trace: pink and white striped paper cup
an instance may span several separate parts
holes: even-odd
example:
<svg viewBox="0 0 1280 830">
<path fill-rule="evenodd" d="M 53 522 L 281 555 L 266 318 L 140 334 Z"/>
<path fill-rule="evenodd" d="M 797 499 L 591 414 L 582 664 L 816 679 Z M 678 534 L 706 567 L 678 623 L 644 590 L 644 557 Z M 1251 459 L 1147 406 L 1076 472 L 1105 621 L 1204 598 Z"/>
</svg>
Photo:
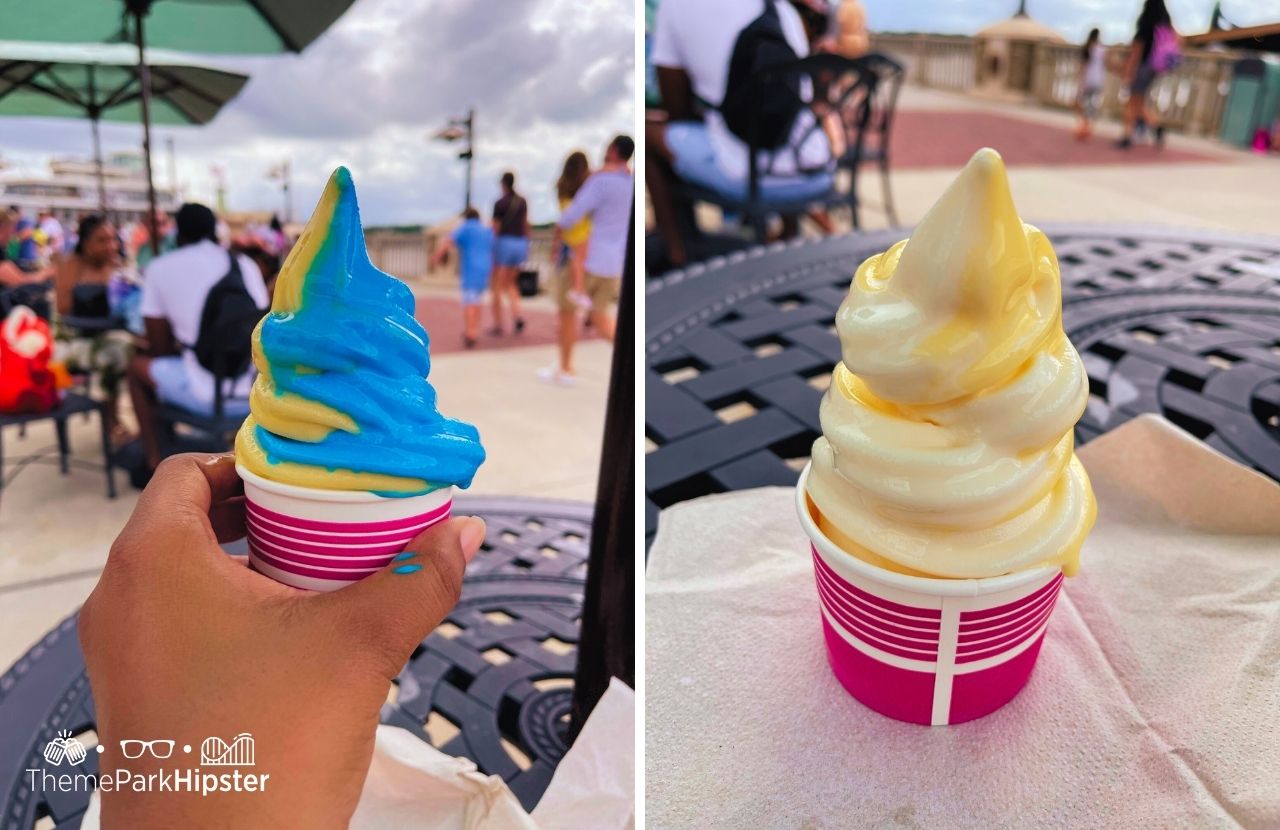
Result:
<svg viewBox="0 0 1280 830">
<path fill-rule="evenodd" d="M 372 574 L 390 563 L 418 533 L 450 517 L 453 487 L 445 487 L 423 495 L 396 498 L 379 496 L 368 492 L 312 489 L 270 481 L 237 464 L 236 468 L 245 485 L 249 559 L 253 569 L 280 582 L 304 590 L 333 591 Z"/>
<path fill-rule="evenodd" d="M 805 468 L 796 487 L 796 504 L 801 524 L 810 541 L 828 661 L 835 675 L 848 692 L 871 709 L 898 720 L 934 726 L 960 723 L 989 715 L 1014 698 L 1028 682 L 1064 577 L 1059 568 L 1046 566 L 1012 574 L 980 579 L 942 579 L 903 575 L 872 565 L 842 550 L 818 528 L 806 488 L 810 468 Z"/>
</svg>

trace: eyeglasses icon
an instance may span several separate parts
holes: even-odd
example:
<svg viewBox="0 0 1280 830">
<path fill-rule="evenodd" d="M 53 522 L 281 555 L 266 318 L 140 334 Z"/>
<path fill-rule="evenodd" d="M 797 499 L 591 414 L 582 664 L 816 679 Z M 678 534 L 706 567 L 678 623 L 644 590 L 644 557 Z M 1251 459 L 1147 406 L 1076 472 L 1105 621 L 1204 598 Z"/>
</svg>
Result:
<svg viewBox="0 0 1280 830">
<path fill-rule="evenodd" d="M 174 740 L 154 740 L 150 741 L 134 740 L 122 740 L 120 743 L 121 749 L 126 759 L 137 759 L 146 751 L 158 759 L 168 759 L 171 755 L 175 744 Z"/>
</svg>

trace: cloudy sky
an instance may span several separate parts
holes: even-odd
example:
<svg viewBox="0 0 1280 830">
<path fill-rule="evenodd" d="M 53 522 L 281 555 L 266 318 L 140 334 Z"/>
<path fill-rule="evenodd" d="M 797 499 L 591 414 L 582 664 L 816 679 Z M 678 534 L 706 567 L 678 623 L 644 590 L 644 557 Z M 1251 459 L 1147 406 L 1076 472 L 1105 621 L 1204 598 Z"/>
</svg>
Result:
<svg viewBox="0 0 1280 830">
<path fill-rule="evenodd" d="M 555 214 L 552 185 L 565 155 L 580 147 L 597 163 L 610 136 L 634 129 L 634 0 L 357 0 L 345 16 L 300 55 L 259 58 L 199 57 L 203 61 L 228 66 L 252 76 L 246 88 L 206 127 L 156 130 L 156 176 L 164 181 L 168 171 L 164 139 L 174 137 L 178 176 L 190 197 L 213 202 L 213 164 L 226 170 L 228 206 L 233 209 L 280 209 L 280 186 L 266 179 L 266 172 L 281 159 L 292 160 L 295 216 L 305 220 L 331 168 L 344 163 L 353 171 L 366 224 L 417 223 L 439 220 L 462 209 L 465 166 L 455 158 L 457 147 L 428 138 L 449 119 L 475 106 L 477 142 L 474 200 L 486 211 L 498 194 L 497 180 L 504 169 L 516 170 L 519 188 L 530 198 L 533 221 L 549 221 Z M 91 147 L 88 122 L 48 119 L 0 119 L 0 156 L 20 171 L 42 173 L 50 155 L 89 155 Z M 104 152 L 132 149 L 140 144 L 140 128 L 103 124 Z"/>
<path fill-rule="evenodd" d="M 516 171 L 538 222 L 554 216 L 551 184 L 567 151 L 583 147 L 595 161 L 611 134 L 633 130 L 633 0 L 357 0 L 345 16 L 302 55 L 252 59 L 200 58 L 247 72 L 253 79 L 209 127 L 157 130 L 157 176 L 167 177 L 165 138 L 175 140 L 178 177 L 189 197 L 213 202 L 213 163 L 226 170 L 228 202 L 233 209 L 280 209 L 280 188 L 264 174 L 286 157 L 294 163 L 294 216 L 305 219 L 330 169 L 347 164 L 355 176 L 368 224 L 433 222 L 457 211 L 462 203 L 463 171 L 454 147 L 427 138 L 448 119 L 476 106 L 478 143 L 475 202 L 486 210 L 496 196 L 496 178 L 507 167 Z M 863 0 L 872 30 L 970 33 L 1013 12 L 1017 0 Z M 0 155 L 20 172 L 43 172 L 50 155 L 87 155 L 90 147 L 88 124 L 59 120 L 0 119 Z M 1142 0 L 1027 0 L 1030 13 L 1079 41 L 1093 24 L 1100 26 L 1108 43 L 1128 38 Z M 1280 0 L 1222 0 L 1224 15 L 1238 26 L 1280 20 Z M 1185 33 L 1205 30 L 1213 0 L 1167 0 L 1177 28 Z M 141 140 L 137 127 L 103 125 L 106 151 L 136 148 Z"/>
</svg>

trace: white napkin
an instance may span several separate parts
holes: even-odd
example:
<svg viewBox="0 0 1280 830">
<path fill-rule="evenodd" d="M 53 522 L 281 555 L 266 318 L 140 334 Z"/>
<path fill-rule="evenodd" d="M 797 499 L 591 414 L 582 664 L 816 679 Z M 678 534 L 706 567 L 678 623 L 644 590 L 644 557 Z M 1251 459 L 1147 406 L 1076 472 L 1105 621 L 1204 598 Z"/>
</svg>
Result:
<svg viewBox="0 0 1280 830">
<path fill-rule="evenodd" d="M 836 682 L 825 661 L 810 555 L 794 514 L 792 489 L 771 488 L 707 497 L 666 510 L 650 555 L 646 585 L 646 825 L 652 828 L 1047 827 L 1280 827 L 1280 485 L 1230 461 L 1158 417 L 1135 420 L 1080 449 L 1099 501 L 1099 520 L 1083 551 L 1081 576 L 1067 580 L 1031 682 L 1012 703 L 989 717 L 957 726 L 932 728 L 897 722 L 865 709 Z"/>
<path fill-rule="evenodd" d="M 373 759 L 359 803 L 349 826 L 354 830 L 596 830 L 629 830 L 634 827 L 634 719 L 635 713 L 634 692 L 616 677 L 589 717 L 573 746 L 561 761 L 534 813 L 527 814 L 500 777 L 481 774 L 470 760 L 447 756 L 399 727 L 378 726 Z M 99 795 L 95 792 L 82 824 L 83 830 L 98 830 L 100 823 Z"/>
</svg>

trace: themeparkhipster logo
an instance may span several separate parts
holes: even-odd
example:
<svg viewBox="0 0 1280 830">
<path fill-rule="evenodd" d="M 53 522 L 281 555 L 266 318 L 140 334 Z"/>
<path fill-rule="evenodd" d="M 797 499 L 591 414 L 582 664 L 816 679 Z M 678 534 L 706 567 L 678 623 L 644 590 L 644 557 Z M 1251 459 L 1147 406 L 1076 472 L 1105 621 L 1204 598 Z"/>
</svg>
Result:
<svg viewBox="0 0 1280 830">
<path fill-rule="evenodd" d="M 200 767 L 163 768 L 145 773 L 132 772 L 123 762 L 111 773 L 94 773 L 78 769 L 88 757 L 88 752 L 80 740 L 64 730 L 46 745 L 42 756 L 49 766 L 67 769 L 54 772 L 44 769 L 25 769 L 32 789 L 48 792 L 122 791 L 145 792 L 199 792 L 203 797 L 213 793 L 265 791 L 270 774 L 238 769 L 255 766 L 255 743 L 251 733 L 240 733 L 229 741 L 217 736 L 206 738 L 199 747 Z M 124 761 L 138 760 L 147 756 L 160 761 L 169 760 L 177 748 L 174 739 L 124 739 L 119 742 L 119 749 Z M 99 744 L 93 749 L 100 755 L 108 751 L 105 745 Z M 180 752 L 186 756 L 192 752 L 192 747 L 184 743 Z M 231 767 L 235 769 L 211 771 L 207 767 Z"/>
</svg>

